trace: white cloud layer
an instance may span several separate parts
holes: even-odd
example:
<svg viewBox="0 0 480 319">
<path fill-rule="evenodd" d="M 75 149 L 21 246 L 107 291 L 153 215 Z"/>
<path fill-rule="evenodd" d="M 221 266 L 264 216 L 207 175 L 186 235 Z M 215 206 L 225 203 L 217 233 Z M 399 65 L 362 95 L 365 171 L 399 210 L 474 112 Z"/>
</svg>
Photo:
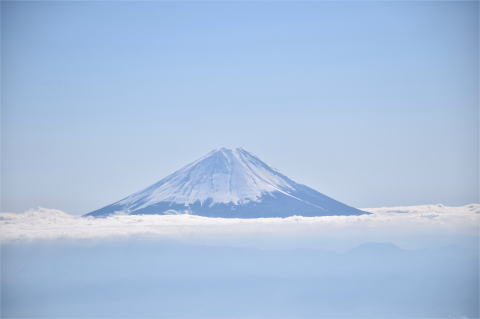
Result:
<svg viewBox="0 0 480 319">
<path fill-rule="evenodd" d="M 477 238 L 480 218 L 480 203 L 457 207 L 449 207 L 441 205 L 371 208 L 363 209 L 373 214 L 357 216 L 302 217 L 246 219 L 209 218 L 190 215 L 118 215 L 105 218 L 81 217 L 68 214 L 58 210 L 42 208 L 27 211 L 21 214 L 11 213 L 0 213 L 0 239 L 2 243 L 19 241 L 48 240 L 129 238 L 133 237 L 174 240 L 197 244 L 293 248 L 309 247 L 328 248 L 349 248 L 366 241 L 392 242 L 404 248 L 420 248 L 435 245 L 444 245 L 460 238 Z"/>
</svg>

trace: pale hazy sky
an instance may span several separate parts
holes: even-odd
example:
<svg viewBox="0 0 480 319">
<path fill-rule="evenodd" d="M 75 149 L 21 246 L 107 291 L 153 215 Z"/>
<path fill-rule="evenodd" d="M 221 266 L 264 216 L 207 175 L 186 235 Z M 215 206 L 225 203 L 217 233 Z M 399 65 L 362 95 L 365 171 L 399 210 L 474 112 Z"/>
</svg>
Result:
<svg viewBox="0 0 480 319">
<path fill-rule="evenodd" d="M 459 205 L 478 201 L 478 2 L 435 2 L 421 1 L 387 2 L 145 2 L 124 1 L 50 2 L 2 1 L 2 211 L 20 211 L 39 206 L 61 209 L 75 214 L 86 213 L 117 200 L 154 182 L 219 146 L 242 146 L 290 177 L 348 204 L 359 207 L 432 203 Z"/>
</svg>

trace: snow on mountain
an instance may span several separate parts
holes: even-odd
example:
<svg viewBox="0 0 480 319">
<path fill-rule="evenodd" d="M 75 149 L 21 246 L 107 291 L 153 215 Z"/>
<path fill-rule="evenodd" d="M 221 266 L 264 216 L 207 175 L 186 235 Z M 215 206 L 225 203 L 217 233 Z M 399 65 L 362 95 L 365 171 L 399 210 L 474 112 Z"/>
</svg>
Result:
<svg viewBox="0 0 480 319">
<path fill-rule="evenodd" d="M 241 148 L 230 149 L 221 148 L 211 152 L 152 185 L 117 202 L 88 214 L 88 216 L 105 216 L 116 213 L 137 214 L 180 214 L 184 213 L 212 217 L 229 217 L 246 218 L 269 217 L 285 217 L 294 215 L 311 216 L 344 215 L 358 215 L 366 213 L 334 200 L 304 185 L 299 184 L 267 165 L 254 155 Z"/>
<path fill-rule="evenodd" d="M 242 149 L 238 148 L 233 150 L 223 148 L 213 151 L 146 189 L 134 194 L 119 202 L 119 204 L 128 204 L 141 199 L 144 203 L 137 208 L 143 208 L 161 201 L 168 201 L 185 204 L 192 204 L 198 201 L 202 203 L 209 201 L 211 206 L 216 203 L 227 203 L 240 204 L 250 201 L 258 201 L 262 194 L 277 191 L 288 194 L 281 189 L 294 189 L 292 182 L 263 163 L 256 157 Z"/>
</svg>

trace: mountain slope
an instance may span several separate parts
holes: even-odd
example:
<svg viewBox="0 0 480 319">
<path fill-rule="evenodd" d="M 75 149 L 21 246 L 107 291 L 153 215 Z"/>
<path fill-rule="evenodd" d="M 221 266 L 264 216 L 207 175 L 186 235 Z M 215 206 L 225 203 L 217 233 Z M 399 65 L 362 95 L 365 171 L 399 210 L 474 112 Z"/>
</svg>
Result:
<svg viewBox="0 0 480 319">
<path fill-rule="evenodd" d="M 261 217 L 285 217 L 294 215 L 311 216 L 344 215 L 360 215 L 364 212 L 341 203 L 318 192 L 306 186 L 295 182 L 263 162 L 257 157 L 241 148 L 232 149 L 220 148 L 209 153 L 203 157 L 168 176 L 154 184 L 117 202 L 85 215 L 100 217 L 119 212 L 130 214 L 175 214 L 184 213 L 212 217 L 256 218 Z"/>
</svg>

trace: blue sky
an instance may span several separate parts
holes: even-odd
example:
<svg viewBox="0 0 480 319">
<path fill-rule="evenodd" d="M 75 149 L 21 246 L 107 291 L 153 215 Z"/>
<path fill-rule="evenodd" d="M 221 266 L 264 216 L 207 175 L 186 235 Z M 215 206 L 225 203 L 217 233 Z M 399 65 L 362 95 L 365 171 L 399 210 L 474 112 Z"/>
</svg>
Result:
<svg viewBox="0 0 480 319">
<path fill-rule="evenodd" d="M 478 201 L 478 2 L 153 2 L 18 2 L 2 1 L 2 211 L 19 211 L 38 206 L 56 208 L 78 214 L 88 212 L 117 200 L 154 182 L 214 148 L 222 146 L 242 146 L 290 177 L 348 204 L 360 207 L 433 203 L 460 205 Z"/>
</svg>

